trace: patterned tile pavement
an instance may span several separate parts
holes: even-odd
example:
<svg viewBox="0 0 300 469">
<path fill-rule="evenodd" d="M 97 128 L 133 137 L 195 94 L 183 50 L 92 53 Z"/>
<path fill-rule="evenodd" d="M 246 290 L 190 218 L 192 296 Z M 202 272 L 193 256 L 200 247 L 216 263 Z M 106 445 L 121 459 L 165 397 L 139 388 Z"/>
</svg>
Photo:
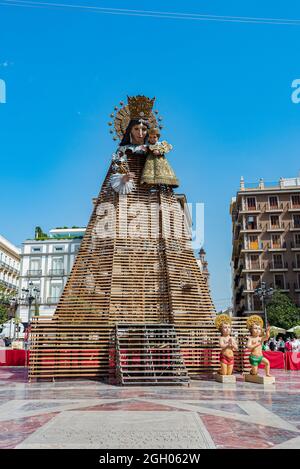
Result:
<svg viewBox="0 0 300 469">
<path fill-rule="evenodd" d="M 211 375 L 201 376 L 199 380 L 194 380 L 189 387 L 131 387 L 123 388 L 96 381 L 84 380 L 28 383 L 26 369 L 0 367 L 0 423 L 1 427 L 0 448 L 132 448 L 196 448 L 300 448 L 300 372 L 275 370 L 276 384 L 267 386 L 245 383 L 238 374 L 236 383 L 227 385 L 216 382 Z"/>
</svg>

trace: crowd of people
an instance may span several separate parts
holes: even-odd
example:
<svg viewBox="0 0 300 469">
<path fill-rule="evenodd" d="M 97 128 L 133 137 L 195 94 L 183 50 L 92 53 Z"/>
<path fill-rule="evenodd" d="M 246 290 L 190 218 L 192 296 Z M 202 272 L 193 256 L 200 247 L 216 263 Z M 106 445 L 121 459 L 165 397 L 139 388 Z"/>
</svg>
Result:
<svg viewBox="0 0 300 469">
<path fill-rule="evenodd" d="M 283 336 L 278 336 L 276 339 L 275 337 L 270 339 L 264 343 L 263 348 L 266 351 L 271 351 L 292 352 L 300 352 L 300 339 L 288 337 L 285 340 Z"/>
</svg>

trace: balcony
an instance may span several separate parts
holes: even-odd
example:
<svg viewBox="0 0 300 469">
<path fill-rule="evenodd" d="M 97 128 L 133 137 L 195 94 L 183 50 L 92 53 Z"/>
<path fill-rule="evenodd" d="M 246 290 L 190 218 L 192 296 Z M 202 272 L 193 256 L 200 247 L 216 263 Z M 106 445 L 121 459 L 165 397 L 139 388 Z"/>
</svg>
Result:
<svg viewBox="0 0 300 469">
<path fill-rule="evenodd" d="M 252 213 L 257 214 L 261 213 L 261 204 L 256 204 L 255 206 L 251 207 L 249 207 L 245 204 L 244 206 L 240 206 L 239 209 L 239 215 L 248 214 Z"/>
<path fill-rule="evenodd" d="M 4 270 L 12 272 L 18 275 L 19 273 L 18 269 L 17 269 L 14 267 L 10 265 L 3 261 L 0 261 L 0 270 Z"/>
<path fill-rule="evenodd" d="M 240 251 L 242 252 L 263 252 L 264 250 L 264 246 L 262 242 L 248 242 L 250 243 L 245 243 L 245 247 Z"/>
<path fill-rule="evenodd" d="M 49 305 L 53 305 L 57 304 L 60 298 L 61 297 L 48 297 L 47 300 L 46 304 Z"/>
<path fill-rule="evenodd" d="M 40 277 L 42 274 L 42 270 L 27 270 L 27 276 L 30 277 Z"/>
<path fill-rule="evenodd" d="M 290 244 L 291 250 L 297 251 L 295 250 L 300 250 L 300 243 L 291 242 Z"/>
<path fill-rule="evenodd" d="M 258 288 L 261 284 L 261 282 L 259 281 L 257 282 L 250 282 L 248 286 L 244 291 L 245 294 L 251 294 L 251 293 L 253 294 L 256 288 Z"/>
<path fill-rule="evenodd" d="M 300 271 L 300 263 L 298 262 L 295 263 L 293 260 L 292 265 L 293 271 Z"/>
<path fill-rule="evenodd" d="M 300 283 L 294 283 L 294 291 L 298 293 L 300 292 Z"/>
<path fill-rule="evenodd" d="M 270 286 L 275 289 L 280 291 L 281 292 L 286 292 L 286 293 L 290 291 L 290 284 L 288 283 L 284 284 L 286 285 L 280 284 L 278 284 L 274 283 L 276 284 L 271 283 Z"/>
<path fill-rule="evenodd" d="M 270 232 L 279 232 L 284 231 L 290 227 L 290 223 L 286 222 L 279 222 L 275 224 L 268 223 L 266 226 L 267 231 Z"/>
<path fill-rule="evenodd" d="M 64 276 L 64 269 L 50 269 L 49 272 L 49 276 Z"/>
<path fill-rule="evenodd" d="M 287 247 L 286 241 L 282 243 L 273 243 L 269 244 L 268 242 L 268 250 L 271 252 L 286 251 Z"/>
<path fill-rule="evenodd" d="M 293 220 L 293 221 L 290 228 L 291 231 L 300 231 L 300 221 L 296 220 L 298 221 Z"/>
<path fill-rule="evenodd" d="M 249 264 L 251 265 L 246 266 L 243 271 L 244 273 L 259 272 L 264 272 L 267 268 L 268 264 L 265 262 L 253 262 Z"/>
<path fill-rule="evenodd" d="M 300 212 L 300 204 L 296 203 L 289 203 L 288 206 L 288 211 L 291 212 Z"/>
<path fill-rule="evenodd" d="M 10 282 L 2 279 L 0 279 L 0 285 L 1 285 L 5 288 L 10 290 L 17 291 L 18 287 Z"/>
<path fill-rule="evenodd" d="M 260 223 L 252 223 L 254 224 L 249 224 L 243 227 L 242 226 L 241 233 L 259 233 L 263 231 L 263 225 Z"/>
<path fill-rule="evenodd" d="M 265 208 L 264 212 L 267 213 L 280 213 L 288 209 L 288 204 L 285 204 L 282 202 L 277 205 L 270 206 L 272 205 L 268 204 L 265 204 Z"/>
<path fill-rule="evenodd" d="M 276 271 L 288 271 L 288 262 L 271 262 L 270 265 L 270 270 L 271 272 Z"/>
</svg>

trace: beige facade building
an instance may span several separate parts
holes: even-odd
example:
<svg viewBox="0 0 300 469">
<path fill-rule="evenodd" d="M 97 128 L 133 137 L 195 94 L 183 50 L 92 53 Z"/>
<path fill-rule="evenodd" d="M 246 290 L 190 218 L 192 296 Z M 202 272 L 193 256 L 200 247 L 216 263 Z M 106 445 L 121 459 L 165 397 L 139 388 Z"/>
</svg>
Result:
<svg viewBox="0 0 300 469">
<path fill-rule="evenodd" d="M 0 235 L 0 284 L 5 294 L 10 295 L 14 295 L 17 293 L 19 280 L 20 268 L 20 249 L 14 245 L 4 237 Z"/>
<path fill-rule="evenodd" d="M 50 230 L 49 234 L 40 239 L 29 239 L 22 243 L 20 276 L 19 287 L 19 296 L 21 299 L 19 302 L 18 315 L 23 323 L 29 322 L 34 310 L 34 304 L 29 312 L 28 302 L 24 296 L 24 289 L 29 289 L 30 285 L 38 291 L 37 300 L 40 316 L 53 316 L 58 302 L 78 252 L 83 237 L 85 232 L 85 227 L 81 228 L 58 228 Z"/>
<path fill-rule="evenodd" d="M 233 248 L 232 253 L 232 285 L 234 314 L 239 316 L 256 313 L 262 313 L 262 306 L 258 297 L 253 293 L 263 280 L 267 287 L 272 287 L 285 292 L 300 306 L 300 177 L 287 179 L 281 178 L 278 183 L 266 183 L 261 179 L 258 184 L 246 184 L 241 177 L 240 189 L 232 200 L 230 210 L 232 221 Z"/>
</svg>

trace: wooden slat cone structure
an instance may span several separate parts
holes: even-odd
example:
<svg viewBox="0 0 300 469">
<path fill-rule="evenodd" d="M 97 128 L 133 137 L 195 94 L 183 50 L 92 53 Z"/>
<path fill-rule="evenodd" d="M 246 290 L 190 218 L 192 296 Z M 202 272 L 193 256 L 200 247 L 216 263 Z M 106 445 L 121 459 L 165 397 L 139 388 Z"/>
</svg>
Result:
<svg viewBox="0 0 300 469">
<path fill-rule="evenodd" d="M 202 371 L 210 371 L 218 368 L 218 333 L 214 325 L 215 313 L 207 282 L 207 276 L 202 274 L 195 258 L 185 220 L 183 207 L 170 186 L 151 186 L 139 183 L 147 156 L 132 154 L 128 156 L 128 165 L 134 176 L 134 189 L 128 195 L 121 195 L 112 189 L 110 179 L 113 170 L 111 164 L 97 199 L 76 259 L 53 318 L 33 318 L 31 330 L 31 342 L 29 379 L 51 378 L 80 378 L 89 377 L 105 379 L 116 377 L 116 325 L 172 325 L 176 333 L 183 360 L 190 376 L 198 374 Z M 245 320 L 233 320 L 233 330 L 243 342 L 246 333 Z M 243 370 L 241 350 L 236 357 L 237 368 Z"/>
</svg>

